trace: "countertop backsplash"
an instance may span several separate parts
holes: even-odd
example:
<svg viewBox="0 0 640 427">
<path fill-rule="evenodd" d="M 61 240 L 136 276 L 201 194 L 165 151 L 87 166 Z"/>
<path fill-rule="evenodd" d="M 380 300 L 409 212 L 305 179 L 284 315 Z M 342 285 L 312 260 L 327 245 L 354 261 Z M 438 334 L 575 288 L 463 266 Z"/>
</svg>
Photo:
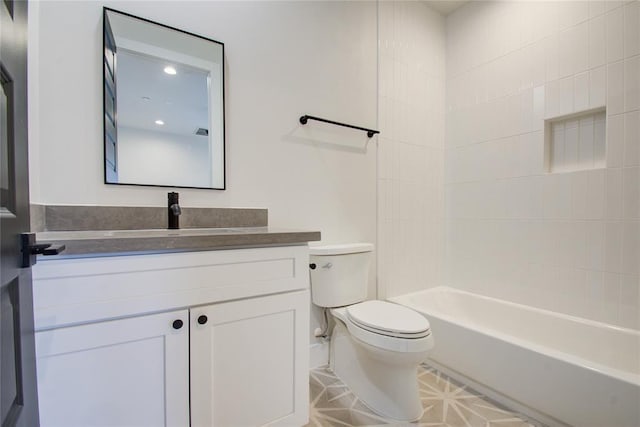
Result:
<svg viewBox="0 0 640 427">
<path fill-rule="evenodd" d="M 125 230 L 150 229 L 167 229 L 167 207 L 159 207 L 99 206 L 81 205 L 68 206 L 31 204 L 31 232 L 54 231 Z M 264 208 L 198 208 L 182 207 L 182 213 L 180 217 L 181 228 L 218 228 L 241 227 L 263 227 L 268 225 L 268 210 Z"/>
</svg>

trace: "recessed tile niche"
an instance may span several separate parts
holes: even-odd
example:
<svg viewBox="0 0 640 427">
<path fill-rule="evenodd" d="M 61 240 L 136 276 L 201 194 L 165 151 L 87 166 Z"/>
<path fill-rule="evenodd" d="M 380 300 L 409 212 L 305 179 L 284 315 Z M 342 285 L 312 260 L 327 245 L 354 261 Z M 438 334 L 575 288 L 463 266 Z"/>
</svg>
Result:
<svg viewBox="0 0 640 427">
<path fill-rule="evenodd" d="M 549 119 L 545 122 L 545 151 L 546 171 L 553 173 L 604 168 L 606 164 L 606 111 L 604 107 L 599 109 L 587 111 L 575 114 Z"/>
</svg>

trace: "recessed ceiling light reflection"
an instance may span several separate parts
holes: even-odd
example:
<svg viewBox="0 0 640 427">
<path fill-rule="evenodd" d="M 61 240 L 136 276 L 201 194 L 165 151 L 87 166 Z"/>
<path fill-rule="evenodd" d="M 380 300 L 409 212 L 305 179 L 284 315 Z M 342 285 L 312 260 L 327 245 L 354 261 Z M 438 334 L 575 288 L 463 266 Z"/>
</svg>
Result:
<svg viewBox="0 0 640 427">
<path fill-rule="evenodd" d="M 176 69 L 172 66 L 168 66 L 164 68 L 164 72 L 170 75 L 176 75 L 177 73 Z"/>
<path fill-rule="evenodd" d="M 155 123 L 156 124 L 161 126 L 165 124 L 164 121 L 160 120 L 156 120 Z"/>
</svg>

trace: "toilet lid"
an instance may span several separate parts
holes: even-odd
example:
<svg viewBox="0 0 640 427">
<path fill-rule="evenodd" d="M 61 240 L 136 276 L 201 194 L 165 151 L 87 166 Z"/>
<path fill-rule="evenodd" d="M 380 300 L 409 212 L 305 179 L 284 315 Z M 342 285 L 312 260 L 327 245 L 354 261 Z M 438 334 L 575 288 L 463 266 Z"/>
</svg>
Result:
<svg viewBox="0 0 640 427">
<path fill-rule="evenodd" d="M 379 331 L 385 334 L 398 336 L 411 337 L 412 335 L 423 336 L 429 331 L 430 327 L 428 320 L 416 311 L 401 305 L 383 301 L 372 300 L 352 305 L 347 307 L 347 316 L 352 322 L 369 330 Z"/>
</svg>

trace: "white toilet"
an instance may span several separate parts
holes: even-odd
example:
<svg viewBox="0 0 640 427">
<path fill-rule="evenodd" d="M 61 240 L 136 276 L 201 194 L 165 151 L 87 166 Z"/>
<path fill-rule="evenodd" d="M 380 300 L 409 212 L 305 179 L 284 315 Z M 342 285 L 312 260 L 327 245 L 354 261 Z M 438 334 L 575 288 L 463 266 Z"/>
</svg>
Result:
<svg viewBox="0 0 640 427">
<path fill-rule="evenodd" d="M 364 243 L 324 246 L 311 246 L 310 251 L 311 287 L 313 304 L 329 309 L 336 323 L 331 336 L 330 349 L 330 368 L 354 392 L 357 397 L 378 414 L 403 422 L 415 421 L 422 416 L 423 409 L 420 401 L 417 374 L 418 365 L 425 360 L 434 343 L 429 323 L 422 315 L 406 307 L 383 301 L 366 301 L 369 267 L 373 245 Z"/>
</svg>

